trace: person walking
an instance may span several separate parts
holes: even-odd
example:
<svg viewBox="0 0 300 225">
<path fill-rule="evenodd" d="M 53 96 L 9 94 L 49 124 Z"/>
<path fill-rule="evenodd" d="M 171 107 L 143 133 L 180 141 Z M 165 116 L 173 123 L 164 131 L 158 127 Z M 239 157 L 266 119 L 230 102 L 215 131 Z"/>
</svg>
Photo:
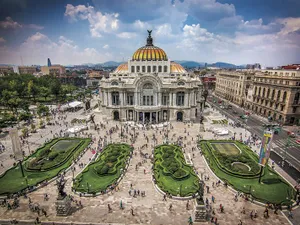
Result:
<svg viewBox="0 0 300 225">
<path fill-rule="evenodd" d="M 135 216 L 133 209 L 132 207 L 131 209 L 131 215 L 134 216 Z"/>
<path fill-rule="evenodd" d="M 188 220 L 189 225 L 193 225 L 193 221 L 191 215 Z"/>
<path fill-rule="evenodd" d="M 189 210 L 189 199 L 186 204 L 186 210 Z"/>
<path fill-rule="evenodd" d="M 215 198 L 212 194 L 212 202 L 215 203 Z"/>
<path fill-rule="evenodd" d="M 169 205 L 169 209 L 171 212 L 172 208 L 172 204 Z"/>
<path fill-rule="evenodd" d="M 109 213 L 112 212 L 112 209 L 109 203 L 108 206 L 108 211 Z"/>
</svg>

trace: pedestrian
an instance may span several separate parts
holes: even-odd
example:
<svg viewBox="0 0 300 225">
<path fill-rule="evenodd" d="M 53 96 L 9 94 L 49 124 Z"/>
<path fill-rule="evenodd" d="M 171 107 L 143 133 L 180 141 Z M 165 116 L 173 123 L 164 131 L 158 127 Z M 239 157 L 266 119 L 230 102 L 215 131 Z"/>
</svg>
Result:
<svg viewBox="0 0 300 225">
<path fill-rule="evenodd" d="M 163 199 L 163 201 L 167 201 L 166 196 L 166 194 L 164 194 Z"/>
<path fill-rule="evenodd" d="M 244 206 L 241 212 L 243 214 L 245 214 L 245 208 Z"/>
<path fill-rule="evenodd" d="M 250 217 L 252 221 L 253 219 L 253 209 L 250 214 Z"/>
<path fill-rule="evenodd" d="M 186 210 L 189 210 L 189 199 L 186 204 Z"/>
<path fill-rule="evenodd" d="M 134 213 L 133 208 L 131 208 L 131 215 L 134 216 L 135 216 Z"/>
<path fill-rule="evenodd" d="M 124 209 L 123 204 L 121 199 L 120 204 L 120 209 Z"/>
<path fill-rule="evenodd" d="M 40 222 L 39 217 L 36 217 L 35 224 L 40 224 Z"/>
<path fill-rule="evenodd" d="M 215 198 L 216 197 L 212 196 L 212 202 L 215 203 Z"/>
<path fill-rule="evenodd" d="M 192 217 L 190 216 L 188 220 L 189 224 L 190 225 L 194 224 L 193 223 Z"/>
<path fill-rule="evenodd" d="M 240 220 L 239 224 L 237 225 L 243 225 L 242 221 Z"/>
<path fill-rule="evenodd" d="M 217 225 L 218 224 L 217 221 L 218 220 L 215 216 L 215 221 L 213 222 Z"/>
<path fill-rule="evenodd" d="M 291 208 L 288 213 L 288 218 L 289 218 L 293 219 L 293 215 L 292 210 Z"/>
<path fill-rule="evenodd" d="M 169 205 L 169 209 L 171 212 L 172 208 L 172 204 Z"/>
<path fill-rule="evenodd" d="M 210 222 L 213 223 L 214 221 L 214 215 L 213 217 L 212 215 L 211 220 Z"/>
<path fill-rule="evenodd" d="M 128 193 L 129 193 L 130 197 L 131 195 L 131 188 Z"/>
<path fill-rule="evenodd" d="M 108 211 L 109 213 L 113 210 L 112 209 L 110 205 L 109 203 L 108 206 Z"/>
</svg>

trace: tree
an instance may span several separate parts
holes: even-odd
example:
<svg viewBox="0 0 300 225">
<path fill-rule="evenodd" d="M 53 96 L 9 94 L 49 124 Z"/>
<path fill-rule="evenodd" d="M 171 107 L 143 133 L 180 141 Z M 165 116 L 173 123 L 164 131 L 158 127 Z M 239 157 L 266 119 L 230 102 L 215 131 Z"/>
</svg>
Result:
<svg viewBox="0 0 300 225">
<path fill-rule="evenodd" d="M 35 102 L 36 95 L 38 94 L 39 90 L 35 84 L 34 84 L 33 80 L 30 80 L 28 83 L 27 88 L 27 92 L 30 97 L 32 96 Z"/>
<path fill-rule="evenodd" d="M 39 91 L 41 95 L 45 98 L 45 102 L 46 100 L 46 99 L 50 94 L 50 89 L 46 87 L 42 86 L 41 86 Z"/>
<path fill-rule="evenodd" d="M 42 104 L 40 104 L 39 106 L 38 104 L 37 113 L 39 116 L 40 117 L 46 115 L 50 114 L 49 113 L 49 108 L 46 106 Z"/>
<path fill-rule="evenodd" d="M 61 85 L 59 81 L 60 80 L 54 79 L 50 84 L 51 93 L 56 96 L 56 100 L 61 91 Z"/>
</svg>

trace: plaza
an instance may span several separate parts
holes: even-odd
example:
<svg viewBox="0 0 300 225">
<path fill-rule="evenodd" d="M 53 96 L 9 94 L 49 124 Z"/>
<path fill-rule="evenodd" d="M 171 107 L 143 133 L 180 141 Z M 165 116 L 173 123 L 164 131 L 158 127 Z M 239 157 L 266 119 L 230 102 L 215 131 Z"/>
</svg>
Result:
<svg viewBox="0 0 300 225">
<path fill-rule="evenodd" d="M 96 127 L 100 128 L 95 131 L 93 123 L 88 123 L 90 129 L 77 134 L 77 137 L 90 137 L 94 140 L 92 144 L 72 168 L 65 173 L 66 184 L 65 189 L 67 194 L 71 195 L 74 201 L 71 213 L 65 217 L 57 216 L 55 205 L 57 194 L 57 188 L 54 181 L 47 185 L 27 194 L 27 198 L 19 197 L 19 207 L 8 211 L 6 207 L 0 207 L 1 224 L 9 224 L 14 217 L 21 224 L 33 224 L 37 217 L 46 224 L 71 224 L 71 222 L 83 224 L 187 224 L 190 216 L 194 218 L 195 204 L 192 198 L 187 199 L 169 198 L 164 199 L 164 194 L 157 189 L 153 180 L 151 157 L 155 146 L 161 145 L 166 142 L 166 134 L 168 143 L 180 144 L 182 148 L 182 153 L 186 161 L 193 166 L 198 177 L 204 181 L 209 190 L 205 189 L 204 199 L 208 199 L 211 208 L 219 224 L 238 224 L 240 219 L 245 224 L 290 224 L 282 213 L 274 214 L 270 209 L 269 218 L 264 218 L 265 205 L 240 197 L 235 201 L 236 192 L 230 187 L 215 184 L 220 180 L 212 172 L 205 159 L 197 148 L 198 139 L 208 140 L 217 139 L 226 140 L 234 136 L 238 139 L 247 140 L 251 134 L 243 128 L 238 128 L 225 124 L 214 124 L 211 119 L 204 119 L 204 129 L 212 127 L 217 128 L 228 129 L 229 133 L 227 136 L 218 136 L 209 131 L 200 131 L 199 123 L 186 123 L 174 121 L 159 128 L 148 128 L 130 125 L 119 121 L 107 121 L 106 117 L 98 110 L 94 110 Z M 134 149 L 126 173 L 114 189 L 96 196 L 85 196 L 73 192 L 72 178 L 77 177 L 92 160 L 95 156 L 95 152 L 99 152 L 105 143 L 123 143 L 132 144 Z M 53 124 L 30 135 L 21 146 L 27 155 L 60 133 L 64 133 L 71 125 L 71 121 L 80 115 L 85 115 L 85 111 L 81 110 L 76 112 L 59 113 L 51 117 Z M 1 138 L 1 143 L 5 145 L 6 149 L 1 155 L 1 173 L 5 172 L 9 167 L 13 166 L 14 160 L 10 157 L 12 153 L 10 137 Z M 47 212 L 47 217 L 31 210 L 28 205 L 28 199 Z M 275 170 L 284 176 L 293 186 L 297 184 L 281 171 L 280 167 L 275 166 Z M 207 108 L 204 112 L 205 116 L 216 113 L 215 109 Z M 252 220 L 249 215 L 252 211 L 257 213 L 258 217 Z M 255 145 L 250 148 L 257 152 L 259 151 L 259 145 Z M 92 106 L 98 102 L 98 97 L 93 97 Z M 210 224 L 210 222 L 195 223 L 193 224 Z M 220 212 L 220 204 L 222 204 L 224 211 Z M 121 200 L 123 209 L 119 209 Z M 136 192 L 145 194 L 132 194 Z M 245 214 L 241 213 L 245 208 Z M 48 198 L 44 199 L 47 193 Z"/>
</svg>

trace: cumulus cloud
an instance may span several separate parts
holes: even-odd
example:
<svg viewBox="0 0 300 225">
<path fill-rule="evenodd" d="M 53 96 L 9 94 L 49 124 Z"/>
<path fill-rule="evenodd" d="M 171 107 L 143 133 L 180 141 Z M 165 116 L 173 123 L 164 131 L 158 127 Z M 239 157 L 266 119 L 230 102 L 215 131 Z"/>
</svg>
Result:
<svg viewBox="0 0 300 225">
<path fill-rule="evenodd" d="M 66 10 L 64 14 L 65 16 L 69 18 L 70 22 L 74 22 L 80 20 L 88 20 L 90 27 L 90 32 L 92 37 L 101 37 L 103 33 L 110 33 L 118 29 L 119 26 L 118 13 L 101 13 L 100 11 L 96 11 L 93 6 L 88 6 L 82 5 L 74 6 L 71 4 L 67 4 L 66 6 Z"/>
<path fill-rule="evenodd" d="M 103 49 L 109 49 L 109 45 L 107 44 L 103 46 Z"/>
<path fill-rule="evenodd" d="M 111 60 L 105 52 L 101 52 L 101 54 L 94 48 L 86 48 L 82 49 L 77 46 L 73 41 L 69 39 L 64 36 L 60 36 L 56 42 L 52 40 L 44 34 L 38 32 L 33 35 L 27 38 L 21 45 L 18 49 L 12 49 L 7 47 L 3 48 L 0 48 L 0 63 L 5 63 L 20 64 L 19 60 L 20 56 L 22 56 L 24 63 L 28 65 L 35 64 L 45 65 L 47 58 L 51 58 L 52 62 L 65 65 L 68 64 L 80 64 L 84 62 L 99 63 L 107 60 Z"/>
<path fill-rule="evenodd" d="M 44 27 L 39 25 L 33 24 L 29 24 L 25 27 L 27 27 L 31 29 L 41 30 L 45 28 Z"/>
<path fill-rule="evenodd" d="M 129 39 L 137 36 L 136 35 L 136 34 L 132 32 L 123 32 L 118 34 L 117 33 L 117 37 L 124 39 Z"/>
<path fill-rule="evenodd" d="M 284 27 L 280 32 L 280 34 L 284 34 L 282 35 L 288 34 L 294 32 L 299 32 L 300 30 L 300 17 L 298 18 L 294 18 L 288 17 L 290 18 L 277 19 L 279 20 L 275 21 L 281 24 L 285 26 Z"/>
<path fill-rule="evenodd" d="M 0 27 L 4 29 L 13 29 L 22 28 L 22 25 L 15 21 L 12 21 L 14 20 L 10 17 L 6 17 L 4 21 L 0 21 Z"/>
</svg>

